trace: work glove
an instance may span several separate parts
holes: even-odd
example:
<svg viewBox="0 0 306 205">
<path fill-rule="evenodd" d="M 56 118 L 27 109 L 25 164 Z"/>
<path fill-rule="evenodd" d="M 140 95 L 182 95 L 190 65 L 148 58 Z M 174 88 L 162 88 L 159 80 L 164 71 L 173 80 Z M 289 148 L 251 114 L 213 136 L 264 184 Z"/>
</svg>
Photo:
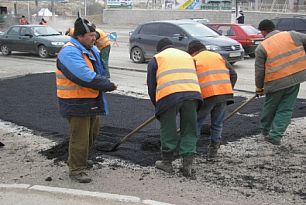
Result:
<svg viewBox="0 0 306 205">
<path fill-rule="evenodd" d="M 115 83 L 111 83 L 111 84 L 106 91 L 113 91 L 117 89 L 117 85 Z"/>
<path fill-rule="evenodd" d="M 264 94 L 264 89 L 262 88 L 256 88 L 256 95 L 259 96 L 263 96 Z"/>
</svg>

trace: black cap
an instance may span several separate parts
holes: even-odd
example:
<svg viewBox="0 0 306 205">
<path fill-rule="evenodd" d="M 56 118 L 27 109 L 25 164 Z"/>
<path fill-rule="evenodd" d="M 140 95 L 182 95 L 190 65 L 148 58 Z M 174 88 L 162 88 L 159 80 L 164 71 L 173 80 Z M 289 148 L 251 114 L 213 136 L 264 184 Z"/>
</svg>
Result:
<svg viewBox="0 0 306 205">
<path fill-rule="evenodd" d="M 80 17 L 75 21 L 74 26 L 74 36 L 78 36 L 86 34 L 84 33 L 95 32 L 96 30 L 96 26 L 88 21 L 89 20 L 84 19 Z"/>
<path fill-rule="evenodd" d="M 266 20 L 262 20 L 259 24 L 258 29 L 261 31 L 271 31 L 275 30 L 275 26 L 273 22 L 271 20 L 265 19 Z"/>
<path fill-rule="evenodd" d="M 198 40 L 193 40 L 189 43 L 188 48 L 188 53 L 191 55 L 196 52 L 203 50 L 206 50 L 206 48 L 204 44 L 203 44 Z"/>
<path fill-rule="evenodd" d="M 156 48 L 157 52 L 161 52 L 163 50 L 167 48 L 173 47 L 173 45 L 172 41 L 167 38 L 164 38 L 159 41 L 158 42 Z"/>
</svg>

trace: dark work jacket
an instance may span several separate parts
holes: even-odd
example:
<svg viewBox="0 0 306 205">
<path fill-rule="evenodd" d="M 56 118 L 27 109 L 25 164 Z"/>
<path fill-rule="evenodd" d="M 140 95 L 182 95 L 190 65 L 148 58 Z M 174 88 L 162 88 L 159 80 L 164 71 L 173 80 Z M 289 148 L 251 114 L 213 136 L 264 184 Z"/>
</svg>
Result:
<svg viewBox="0 0 306 205">
<path fill-rule="evenodd" d="M 147 72 L 147 79 L 148 93 L 152 102 L 155 107 L 155 116 L 158 118 L 160 114 L 166 111 L 170 108 L 176 105 L 181 102 L 186 101 L 198 101 L 198 110 L 202 104 L 202 97 L 200 93 L 191 91 L 185 92 L 179 92 L 171 94 L 163 98 L 157 102 L 156 101 L 156 88 L 157 86 L 156 75 L 158 67 L 155 57 L 148 63 Z"/>
</svg>

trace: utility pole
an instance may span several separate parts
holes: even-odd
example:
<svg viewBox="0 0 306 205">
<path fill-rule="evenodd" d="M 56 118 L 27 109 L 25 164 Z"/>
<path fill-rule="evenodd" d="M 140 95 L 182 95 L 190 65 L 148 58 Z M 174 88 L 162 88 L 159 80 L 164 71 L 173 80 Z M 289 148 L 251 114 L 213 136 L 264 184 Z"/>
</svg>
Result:
<svg viewBox="0 0 306 205">
<path fill-rule="evenodd" d="M 235 0 L 235 13 L 237 19 L 238 16 L 238 0 Z"/>
<path fill-rule="evenodd" d="M 87 12 L 87 7 L 86 9 L 87 5 L 87 0 L 84 0 L 84 15 L 86 18 Z"/>
<path fill-rule="evenodd" d="M 53 22 L 54 20 L 55 15 L 54 6 L 54 0 L 51 0 L 51 4 L 52 18 L 51 18 Z"/>
</svg>

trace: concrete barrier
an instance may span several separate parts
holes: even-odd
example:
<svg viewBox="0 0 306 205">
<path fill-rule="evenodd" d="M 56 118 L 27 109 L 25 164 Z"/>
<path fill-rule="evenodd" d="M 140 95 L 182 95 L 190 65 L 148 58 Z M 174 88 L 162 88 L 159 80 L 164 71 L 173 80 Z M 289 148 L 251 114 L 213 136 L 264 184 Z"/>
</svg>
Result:
<svg viewBox="0 0 306 205">
<path fill-rule="evenodd" d="M 120 25 L 137 25 L 144 22 L 162 20 L 182 19 L 191 18 L 205 18 L 210 20 L 210 22 L 229 23 L 231 22 L 231 11 L 226 10 L 220 10 L 216 11 L 210 10 L 159 10 L 137 9 L 105 9 L 103 12 L 103 23 L 107 24 Z M 297 15 L 304 15 L 306 14 L 290 13 L 262 12 L 261 11 L 245 11 L 245 23 L 250 24 L 257 27 L 259 22 L 264 19 L 269 19 L 277 17 L 291 17 Z"/>
</svg>

